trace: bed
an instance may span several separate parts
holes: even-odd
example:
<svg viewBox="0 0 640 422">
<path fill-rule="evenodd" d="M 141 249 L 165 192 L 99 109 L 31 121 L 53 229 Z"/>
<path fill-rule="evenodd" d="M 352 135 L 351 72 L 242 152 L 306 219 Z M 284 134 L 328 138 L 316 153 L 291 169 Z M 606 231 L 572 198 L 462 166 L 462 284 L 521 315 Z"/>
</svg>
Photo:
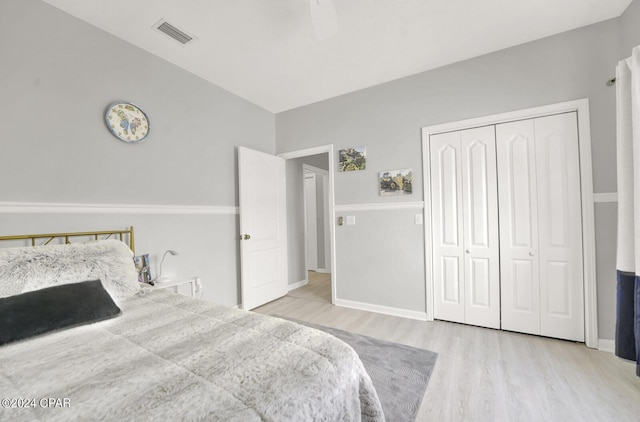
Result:
<svg viewBox="0 0 640 422">
<path fill-rule="evenodd" d="M 0 241 L 13 241 L 12 247 L 0 249 L 0 344 L 0 389 L 2 404 L 0 419 L 58 421 L 81 420 L 116 420 L 333 421 L 383 421 L 384 417 L 376 392 L 356 353 L 345 343 L 326 333 L 285 320 L 218 305 L 138 283 L 133 260 L 134 234 L 132 228 L 127 230 L 0 237 Z M 25 246 L 15 246 L 15 242 L 30 242 Z"/>
</svg>

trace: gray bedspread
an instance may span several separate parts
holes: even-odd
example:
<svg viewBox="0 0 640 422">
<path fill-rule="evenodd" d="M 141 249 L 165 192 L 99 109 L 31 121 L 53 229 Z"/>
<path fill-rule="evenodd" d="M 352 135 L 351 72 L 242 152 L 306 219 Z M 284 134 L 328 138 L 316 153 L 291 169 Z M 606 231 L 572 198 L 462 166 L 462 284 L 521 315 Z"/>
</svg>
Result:
<svg viewBox="0 0 640 422">
<path fill-rule="evenodd" d="M 201 420 L 214 421 L 376 421 L 384 419 L 379 401 L 370 379 L 355 352 L 343 342 L 323 332 L 280 319 L 219 306 L 162 290 L 154 290 L 119 303 L 123 313 L 115 319 L 59 332 L 0 347 L 0 398 L 34 399 L 27 407 L 0 408 L 0 420 L 35 420 L 58 421 L 84 420 L 179 421 Z"/>
</svg>

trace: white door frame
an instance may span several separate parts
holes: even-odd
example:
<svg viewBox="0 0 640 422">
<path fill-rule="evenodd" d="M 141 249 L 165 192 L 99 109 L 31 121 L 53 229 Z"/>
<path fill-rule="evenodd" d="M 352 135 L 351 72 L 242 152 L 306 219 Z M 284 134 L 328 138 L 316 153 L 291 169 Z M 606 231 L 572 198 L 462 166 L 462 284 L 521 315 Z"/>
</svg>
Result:
<svg viewBox="0 0 640 422">
<path fill-rule="evenodd" d="M 335 218 L 334 176 L 335 169 L 334 156 L 334 146 L 331 144 L 304 149 L 277 154 L 280 157 L 286 160 L 291 159 L 326 153 L 328 154 L 329 171 L 328 172 L 328 192 L 329 196 L 328 205 L 330 221 L 329 223 L 330 231 L 330 237 L 331 281 L 331 303 L 335 305 L 336 297 L 337 276 L 336 265 L 335 228 L 334 222 Z"/>
<path fill-rule="evenodd" d="M 597 348 L 598 337 L 597 296 L 596 271 L 595 236 L 594 204 L 589 109 L 589 99 L 580 99 L 572 101 L 487 116 L 425 127 L 422 130 L 424 207 L 425 219 L 424 229 L 425 233 L 426 297 L 426 312 L 428 321 L 434 321 L 434 299 L 433 288 L 431 231 L 432 219 L 430 202 L 431 194 L 430 160 L 429 149 L 429 137 L 434 134 L 445 132 L 467 129 L 492 124 L 498 124 L 512 121 L 539 117 L 568 112 L 576 112 L 578 119 L 578 128 L 580 161 L 581 205 L 583 224 L 583 261 L 584 295 L 585 345 L 591 348 Z"/>
<path fill-rule="evenodd" d="M 328 200 L 328 191 L 329 171 L 307 164 L 302 164 L 303 172 L 303 180 L 305 177 L 305 173 L 315 173 L 317 181 L 317 175 L 323 176 L 325 182 L 323 182 L 323 193 L 322 191 L 324 208 L 323 217 L 323 232 L 315 235 L 325 237 L 327 227 L 330 227 Z M 322 253 L 325 259 L 325 266 L 321 268 L 317 265 L 313 270 L 319 272 L 329 272 L 326 266 L 326 262 L 331 259 L 326 253 L 331 251 L 330 245 L 327 245 L 327 238 L 323 243 L 325 245 L 325 249 L 321 251 L 317 250 L 318 254 Z M 306 208 L 306 200 L 304 204 L 305 212 L 305 248 L 307 247 L 307 239 L 308 235 L 307 231 L 308 225 L 307 219 L 308 215 L 308 211 Z M 309 252 L 305 249 L 305 257 Z M 327 246 L 329 246 L 329 251 L 327 251 Z"/>
</svg>

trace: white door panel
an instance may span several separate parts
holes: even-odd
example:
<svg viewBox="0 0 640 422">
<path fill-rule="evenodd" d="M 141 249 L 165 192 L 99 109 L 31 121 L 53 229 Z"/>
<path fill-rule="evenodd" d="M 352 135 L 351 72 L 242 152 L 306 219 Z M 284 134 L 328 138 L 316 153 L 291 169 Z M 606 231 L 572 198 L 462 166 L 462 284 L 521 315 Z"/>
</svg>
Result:
<svg viewBox="0 0 640 422">
<path fill-rule="evenodd" d="M 284 159 L 246 148 L 239 147 L 238 152 L 241 252 L 241 286 L 242 308 L 251 309 L 283 296 L 287 293 L 286 211 Z"/>
<path fill-rule="evenodd" d="M 463 233 L 461 208 L 462 204 L 461 178 L 460 137 L 460 132 L 455 132 L 432 136 L 430 144 L 430 160 L 432 175 L 433 239 L 434 312 L 434 318 L 457 322 L 465 322 L 464 309 L 463 261 L 462 238 Z"/>
<path fill-rule="evenodd" d="M 543 304 L 546 300 L 545 306 L 543 306 L 549 318 L 557 317 L 564 318 L 568 318 L 572 317 L 573 311 L 573 306 L 571 292 L 570 264 L 567 262 L 553 262 L 549 261 L 544 263 L 540 273 L 547 277 L 547 282 L 548 286 L 546 295 L 543 295 Z"/>
<path fill-rule="evenodd" d="M 473 307 L 485 309 L 490 308 L 493 300 L 490 300 L 491 292 L 491 265 L 489 259 L 473 258 L 467 258 L 469 272 L 467 273 L 469 290 L 469 307 L 475 308 Z"/>
<path fill-rule="evenodd" d="M 494 328 L 500 328 L 500 294 L 499 251 L 495 133 L 494 125 L 461 131 L 463 205 L 465 293 L 466 302 L 465 307 L 466 321 L 470 324 Z"/>
<path fill-rule="evenodd" d="M 584 327 L 582 233 L 579 156 L 576 113 L 567 113 L 535 119 L 534 124 L 536 136 L 536 160 L 538 164 L 538 194 L 540 270 L 541 334 L 548 336 L 584 342 Z"/>
<path fill-rule="evenodd" d="M 500 265 L 502 329 L 536 334 L 540 334 L 540 306 L 537 232 L 538 234 L 535 136 L 533 120 L 520 121 L 496 125 L 498 181 L 500 224 Z"/>
<path fill-rule="evenodd" d="M 438 151 L 437 157 L 440 170 L 440 176 L 438 190 L 438 197 L 441 207 L 440 213 L 442 224 L 440 227 L 441 235 L 441 246 L 458 247 L 461 245 L 460 238 L 461 233 L 459 211 L 461 204 L 459 180 L 460 180 L 460 165 L 459 148 L 455 148 L 450 145 L 446 145 Z"/>
<path fill-rule="evenodd" d="M 513 277 L 511 281 L 512 286 L 511 289 L 512 294 L 510 300 L 512 301 L 511 308 L 513 312 L 517 312 L 523 314 L 527 314 L 537 319 L 537 307 L 534 300 L 537 288 L 537 280 L 534 280 L 535 273 L 532 260 L 521 260 L 513 259 L 511 262 L 511 271 L 510 275 Z M 540 331 L 536 329 L 531 331 Z"/>
<path fill-rule="evenodd" d="M 459 258 L 454 256 L 443 256 L 441 260 L 442 298 L 442 302 L 447 304 L 458 305 L 462 305 L 460 287 L 461 285 L 459 268 L 460 266 Z"/>
<path fill-rule="evenodd" d="M 495 150 L 495 137 L 493 126 L 468 130 L 440 134 L 431 137 L 430 143 L 432 198 L 435 306 L 434 313 L 435 318 L 495 328 L 500 328 L 499 264 L 498 257 L 497 205 Z"/>
</svg>

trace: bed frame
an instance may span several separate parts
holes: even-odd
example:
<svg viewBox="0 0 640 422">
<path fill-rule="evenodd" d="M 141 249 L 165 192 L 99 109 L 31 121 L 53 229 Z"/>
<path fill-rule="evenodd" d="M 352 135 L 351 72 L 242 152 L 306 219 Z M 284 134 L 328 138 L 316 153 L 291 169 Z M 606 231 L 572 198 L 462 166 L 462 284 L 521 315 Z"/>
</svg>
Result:
<svg viewBox="0 0 640 422">
<path fill-rule="evenodd" d="M 0 241 L 30 240 L 31 246 L 42 245 L 46 245 L 56 239 L 64 239 L 64 243 L 67 244 L 71 243 L 70 238 L 79 237 L 87 237 L 92 238 L 95 240 L 103 240 L 111 238 L 113 236 L 114 238 L 118 237 L 120 241 L 125 241 L 125 238 L 128 238 L 128 244 L 131 251 L 135 253 L 134 232 L 133 226 L 132 226 L 125 230 L 92 231 L 86 232 L 53 233 L 47 234 L 32 234 L 26 235 L 0 236 Z M 46 239 L 42 242 L 37 244 L 37 240 L 41 240 Z"/>
</svg>

